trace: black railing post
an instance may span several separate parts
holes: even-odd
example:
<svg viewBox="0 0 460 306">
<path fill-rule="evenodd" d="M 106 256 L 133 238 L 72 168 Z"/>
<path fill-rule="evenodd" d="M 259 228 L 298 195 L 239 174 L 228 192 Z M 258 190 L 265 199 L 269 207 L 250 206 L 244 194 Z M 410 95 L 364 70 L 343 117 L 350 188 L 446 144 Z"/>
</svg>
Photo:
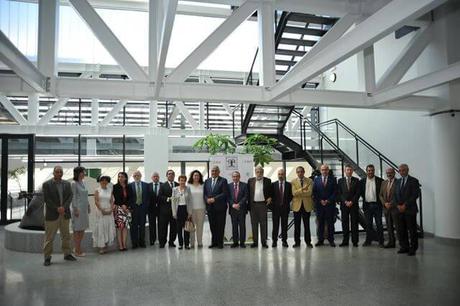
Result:
<svg viewBox="0 0 460 306">
<path fill-rule="evenodd" d="M 235 139 L 235 109 L 232 113 L 232 131 L 233 139 Z"/>
<path fill-rule="evenodd" d="M 340 147 L 339 142 L 339 131 L 338 124 L 339 123 L 335 122 L 336 126 L 336 139 L 337 147 Z"/>
<path fill-rule="evenodd" d="M 356 145 L 356 164 L 359 168 L 360 167 L 359 164 L 359 145 L 358 138 L 355 137 Z"/>
<path fill-rule="evenodd" d="M 383 179 L 383 161 L 380 154 L 377 156 L 379 156 L 380 170 L 380 175 Z"/>
<path fill-rule="evenodd" d="M 320 154 L 321 164 L 324 164 L 323 151 L 323 138 L 321 135 L 320 140 Z"/>
</svg>

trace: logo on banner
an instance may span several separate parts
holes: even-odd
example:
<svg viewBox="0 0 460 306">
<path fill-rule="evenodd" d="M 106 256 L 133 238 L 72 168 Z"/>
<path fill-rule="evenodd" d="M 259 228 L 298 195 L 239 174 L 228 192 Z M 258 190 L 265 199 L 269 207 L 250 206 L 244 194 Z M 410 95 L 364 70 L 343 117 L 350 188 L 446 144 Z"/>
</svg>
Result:
<svg viewBox="0 0 460 306">
<path fill-rule="evenodd" d="M 236 157 L 227 157 L 226 160 L 226 168 L 229 170 L 238 170 L 238 158 Z"/>
</svg>

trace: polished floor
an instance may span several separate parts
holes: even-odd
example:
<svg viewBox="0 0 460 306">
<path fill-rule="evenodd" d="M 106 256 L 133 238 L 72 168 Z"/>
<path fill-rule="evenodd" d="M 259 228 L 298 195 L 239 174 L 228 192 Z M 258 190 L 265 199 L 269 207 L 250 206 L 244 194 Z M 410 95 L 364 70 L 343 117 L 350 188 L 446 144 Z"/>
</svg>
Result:
<svg viewBox="0 0 460 306">
<path fill-rule="evenodd" d="M 51 267 L 43 267 L 41 254 L 20 253 L 7 250 L 3 248 L 4 230 L 0 226 L 0 305 L 60 305 L 251 305 L 460 305 L 460 246 L 447 245 L 432 238 L 425 238 L 416 257 L 396 254 L 396 250 L 381 249 L 375 246 L 368 248 L 332 248 L 328 246 L 313 249 L 301 248 L 238 249 L 210 250 L 206 248 L 193 250 L 159 249 L 157 245 L 141 249 L 110 253 L 102 256 L 92 253 L 76 262 L 64 262 L 61 254 L 55 254 Z"/>
</svg>

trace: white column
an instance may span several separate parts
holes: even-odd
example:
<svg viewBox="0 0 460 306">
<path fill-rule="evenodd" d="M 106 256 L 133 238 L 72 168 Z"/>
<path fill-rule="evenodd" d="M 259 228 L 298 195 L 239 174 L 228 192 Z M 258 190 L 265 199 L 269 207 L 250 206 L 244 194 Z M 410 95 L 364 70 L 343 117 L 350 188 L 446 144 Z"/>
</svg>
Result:
<svg viewBox="0 0 460 306">
<path fill-rule="evenodd" d="M 158 35 L 159 31 L 158 28 L 160 23 L 158 20 L 160 15 L 159 11 L 160 7 L 160 0 L 150 0 L 149 3 L 149 64 L 148 62 L 149 68 L 148 70 L 149 74 L 149 81 L 153 83 L 156 79 L 156 74 L 158 66 Z"/>
<path fill-rule="evenodd" d="M 155 128 L 150 130 L 150 134 L 144 135 L 144 167 L 145 171 L 144 175 L 147 179 L 151 177 L 152 173 L 155 171 L 159 172 L 162 182 L 165 178 L 165 174 L 168 168 L 169 154 L 169 142 L 168 138 L 169 130 L 165 128 Z"/>
<path fill-rule="evenodd" d="M 94 138 L 87 138 L 86 153 L 87 155 L 92 156 L 96 156 L 97 154 L 97 140 Z"/>
<path fill-rule="evenodd" d="M 149 110 L 149 123 L 150 127 L 157 127 L 158 125 L 158 102 L 156 101 L 150 101 Z"/>
<path fill-rule="evenodd" d="M 27 124 L 30 125 L 37 125 L 38 120 L 39 116 L 39 95 L 37 94 L 30 94 L 28 98 L 28 110 L 27 117 L 28 115 L 28 120 Z"/>
<path fill-rule="evenodd" d="M 99 121 L 99 100 L 97 99 L 92 99 L 91 108 L 91 125 L 93 126 L 97 126 Z"/>
<path fill-rule="evenodd" d="M 259 40 L 259 65 L 260 67 L 259 78 L 261 86 L 269 87 L 274 85 L 276 80 L 275 67 L 275 52 L 274 29 L 274 10 L 272 2 L 262 2 L 258 11 Z"/>
</svg>

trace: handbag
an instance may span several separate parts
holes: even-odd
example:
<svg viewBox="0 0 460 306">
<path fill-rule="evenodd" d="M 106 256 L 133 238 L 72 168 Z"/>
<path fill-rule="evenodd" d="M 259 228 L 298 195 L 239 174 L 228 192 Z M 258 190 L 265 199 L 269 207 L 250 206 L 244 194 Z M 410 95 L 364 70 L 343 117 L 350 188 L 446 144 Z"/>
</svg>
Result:
<svg viewBox="0 0 460 306">
<path fill-rule="evenodd" d="M 189 232 L 192 233 L 190 232 L 195 232 L 195 223 L 194 225 L 193 221 L 187 220 L 184 227 L 185 231 Z"/>
</svg>

